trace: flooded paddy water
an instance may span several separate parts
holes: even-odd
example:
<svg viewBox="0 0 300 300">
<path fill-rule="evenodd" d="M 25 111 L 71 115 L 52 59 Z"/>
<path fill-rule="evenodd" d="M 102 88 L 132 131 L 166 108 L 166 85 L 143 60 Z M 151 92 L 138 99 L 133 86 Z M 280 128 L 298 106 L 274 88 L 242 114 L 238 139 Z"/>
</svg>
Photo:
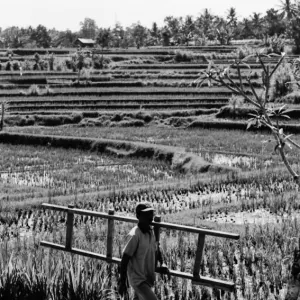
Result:
<svg viewBox="0 0 300 300">
<path fill-rule="evenodd" d="M 272 157 L 263 157 L 240 154 L 236 153 L 237 154 L 226 153 L 211 151 L 210 152 L 206 151 L 202 151 L 197 153 L 206 160 L 210 162 L 215 164 L 224 165 L 236 168 L 239 168 L 243 170 L 251 170 L 264 169 L 278 165 L 277 160 L 276 163 Z"/>
</svg>

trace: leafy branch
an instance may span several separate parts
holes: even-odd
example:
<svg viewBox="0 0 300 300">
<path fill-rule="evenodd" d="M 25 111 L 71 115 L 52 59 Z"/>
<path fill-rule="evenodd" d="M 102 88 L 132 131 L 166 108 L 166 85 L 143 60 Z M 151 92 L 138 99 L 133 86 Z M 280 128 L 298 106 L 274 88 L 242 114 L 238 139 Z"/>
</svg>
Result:
<svg viewBox="0 0 300 300">
<path fill-rule="evenodd" d="M 287 169 L 294 179 L 299 183 L 299 176 L 290 164 L 286 157 L 285 146 L 294 146 L 298 149 L 300 149 L 300 145 L 291 139 L 291 135 L 284 134 L 283 130 L 280 126 L 279 122 L 279 118 L 284 118 L 289 119 L 288 112 L 284 105 L 277 110 L 268 106 L 270 86 L 271 79 L 278 68 L 283 62 L 285 58 L 285 52 L 280 55 L 276 54 L 270 54 L 268 55 L 263 53 L 264 49 L 260 51 L 250 55 L 241 60 L 239 59 L 234 60 L 233 63 L 228 66 L 222 68 L 215 65 L 212 60 L 206 70 L 201 72 L 201 76 L 196 81 L 197 87 L 201 87 L 206 81 L 211 88 L 215 82 L 217 85 L 226 86 L 234 94 L 243 97 L 244 100 L 255 107 L 255 113 L 250 115 L 251 118 L 248 120 L 247 129 L 253 126 L 259 127 L 263 126 L 269 128 L 274 138 L 275 144 L 274 152 L 278 151 Z M 251 80 L 252 71 L 250 65 L 246 63 L 252 57 L 256 58 L 256 62 L 260 64 L 263 71 L 262 76 L 263 92 L 260 94 L 256 91 Z M 246 66 L 250 71 L 246 79 L 247 83 L 249 84 L 250 90 L 245 90 L 241 70 L 241 66 Z M 279 59 L 274 68 L 270 69 L 270 66 L 264 62 L 264 58 L 270 58 L 273 56 L 278 57 Z M 238 80 L 237 82 L 232 79 L 231 72 L 232 68 L 237 69 Z M 276 118 L 276 122 L 273 122 L 272 118 Z"/>
</svg>

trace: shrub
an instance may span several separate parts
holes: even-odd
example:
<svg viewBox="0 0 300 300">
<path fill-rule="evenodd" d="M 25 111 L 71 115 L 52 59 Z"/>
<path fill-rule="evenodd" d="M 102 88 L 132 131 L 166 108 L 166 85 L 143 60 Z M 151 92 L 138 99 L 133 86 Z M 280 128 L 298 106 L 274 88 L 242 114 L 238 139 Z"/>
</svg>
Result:
<svg viewBox="0 0 300 300">
<path fill-rule="evenodd" d="M 145 125 L 145 122 L 143 120 L 133 119 L 126 117 L 121 121 L 119 122 L 114 124 L 112 123 L 111 122 L 111 126 L 118 125 L 116 126 L 125 127 L 141 127 Z"/>
<path fill-rule="evenodd" d="M 43 94 L 50 95 L 54 93 L 53 89 L 51 89 L 49 85 L 46 85 L 45 88 L 45 93 Z"/>
<path fill-rule="evenodd" d="M 33 116 L 28 116 L 28 115 L 24 117 L 25 116 L 15 115 L 10 115 L 5 118 L 5 124 L 9 126 L 31 126 L 35 124 L 35 121 Z"/>
<path fill-rule="evenodd" d="M 96 69 L 103 69 L 103 64 L 101 60 L 99 59 L 95 59 L 93 62 L 93 68 Z"/>
<path fill-rule="evenodd" d="M 150 114 L 143 112 L 138 112 L 135 117 L 138 119 L 140 119 L 146 122 L 147 123 L 151 122 L 152 120 L 152 116 Z"/>
<path fill-rule="evenodd" d="M 189 62 L 193 61 L 194 57 L 193 59 L 193 55 L 192 53 L 187 51 L 183 51 L 177 50 L 175 53 L 174 61 L 177 62 Z"/>
<path fill-rule="evenodd" d="M 54 61 L 55 59 L 53 53 L 48 57 L 49 68 L 51 72 L 52 71 L 54 70 Z"/>
<path fill-rule="evenodd" d="M 15 71 L 19 71 L 20 69 L 20 63 L 18 61 L 14 61 L 12 64 L 12 69 Z"/>
<path fill-rule="evenodd" d="M 280 54 L 284 51 L 284 47 L 286 43 L 284 36 L 285 35 L 280 35 L 279 37 L 276 33 L 275 35 L 271 37 L 267 35 L 264 38 L 262 46 L 267 47 L 267 54 L 271 53 L 275 53 Z"/>
<path fill-rule="evenodd" d="M 39 64 L 35 63 L 33 66 L 33 70 L 38 71 L 36 70 L 40 70 L 40 68 Z"/>
<path fill-rule="evenodd" d="M 63 123 L 63 116 L 57 115 L 53 115 L 39 116 L 40 115 L 36 116 L 36 122 L 38 125 L 45 126 L 55 126 L 62 125 Z"/>
<path fill-rule="evenodd" d="M 31 85 L 26 93 L 26 95 L 31 95 L 36 96 L 41 94 L 40 87 L 39 89 L 38 85 L 34 85 L 36 84 L 32 85 Z"/>
<path fill-rule="evenodd" d="M 280 99 L 278 99 L 278 102 L 282 102 L 290 104 L 300 104 L 300 91 L 294 91 L 290 93 Z"/>
<path fill-rule="evenodd" d="M 280 98 L 292 92 L 296 89 L 295 85 L 293 82 L 295 81 L 293 73 L 291 68 L 289 64 L 285 63 L 283 63 L 277 70 L 274 74 L 271 80 L 270 85 L 270 101 L 274 101 L 279 98 Z"/>
<path fill-rule="evenodd" d="M 36 52 L 34 55 L 34 59 L 37 65 L 40 61 L 40 54 Z"/>
<path fill-rule="evenodd" d="M 10 61 L 8 61 L 5 68 L 6 71 L 11 71 L 12 66 Z"/>
<path fill-rule="evenodd" d="M 62 71 L 63 70 L 61 65 L 57 65 L 56 70 L 58 71 Z"/>
<path fill-rule="evenodd" d="M 108 66 L 112 61 L 109 57 L 105 56 L 101 55 L 103 56 L 96 55 L 95 57 L 94 55 L 93 61 L 93 65 L 94 69 L 98 70 L 108 68 Z"/>
<path fill-rule="evenodd" d="M 39 66 L 41 70 L 47 70 L 48 69 L 48 65 L 47 61 L 43 60 L 42 59 L 39 63 Z"/>
<path fill-rule="evenodd" d="M 25 60 L 23 64 L 23 69 L 24 71 L 29 70 L 31 70 L 31 65 L 29 60 Z"/>
<path fill-rule="evenodd" d="M 120 122 L 122 120 L 123 116 L 119 114 L 116 114 L 112 117 L 111 121 L 116 122 Z"/>
<path fill-rule="evenodd" d="M 83 114 L 81 113 L 72 113 L 71 116 L 71 123 L 78 124 L 76 123 L 80 123 L 83 118 Z"/>
<path fill-rule="evenodd" d="M 74 67 L 74 62 L 71 60 L 67 59 L 65 60 L 65 64 L 67 68 L 68 69 L 72 69 L 73 71 Z"/>
<path fill-rule="evenodd" d="M 247 45 L 245 45 L 240 47 L 235 51 L 237 52 L 235 52 L 238 59 L 243 59 L 248 56 L 254 54 L 255 54 L 255 49 L 254 49 L 251 47 Z"/>
</svg>

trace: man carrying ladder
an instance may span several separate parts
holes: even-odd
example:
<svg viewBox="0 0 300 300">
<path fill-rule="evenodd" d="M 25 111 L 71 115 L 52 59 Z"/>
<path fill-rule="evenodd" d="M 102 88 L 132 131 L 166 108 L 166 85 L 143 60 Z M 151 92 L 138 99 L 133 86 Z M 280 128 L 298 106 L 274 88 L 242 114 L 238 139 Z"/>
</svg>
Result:
<svg viewBox="0 0 300 300">
<path fill-rule="evenodd" d="M 150 203 L 146 202 L 139 202 L 136 207 L 136 216 L 138 220 L 138 225 L 133 228 L 129 233 L 126 240 L 126 244 L 124 248 L 121 263 L 119 288 L 119 292 L 122 296 L 127 290 L 126 280 L 128 276 L 129 285 L 134 289 L 134 300 L 158 300 L 152 289 L 155 281 L 155 274 L 156 262 L 159 261 L 161 265 L 160 273 L 169 274 L 169 269 L 163 264 L 158 242 L 157 243 L 152 227 L 149 225 L 152 223 L 154 215 L 154 209 Z"/>
</svg>

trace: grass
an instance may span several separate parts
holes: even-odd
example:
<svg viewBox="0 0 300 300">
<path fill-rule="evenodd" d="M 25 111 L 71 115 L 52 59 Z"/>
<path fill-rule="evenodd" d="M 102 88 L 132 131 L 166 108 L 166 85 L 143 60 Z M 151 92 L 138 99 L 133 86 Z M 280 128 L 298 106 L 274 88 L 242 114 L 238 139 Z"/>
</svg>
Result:
<svg viewBox="0 0 300 300">
<path fill-rule="evenodd" d="M 151 201 L 164 221 L 238 233 L 242 236 L 238 242 L 207 237 L 200 271 L 201 275 L 231 280 L 237 285 L 232 295 L 212 288 L 193 286 L 185 280 L 173 278 L 169 281 L 159 278 L 155 286 L 155 292 L 159 299 L 195 299 L 199 300 L 242 299 L 283 299 L 287 291 L 286 285 L 291 283 L 291 270 L 294 249 L 298 246 L 299 212 L 298 186 L 289 176 L 272 144 L 262 142 L 271 139 L 267 132 L 251 132 L 243 130 L 224 130 L 230 121 L 223 119 L 218 126 L 224 128 L 216 130 L 200 128 L 173 128 L 179 124 L 186 126 L 192 122 L 197 121 L 216 122 L 212 111 L 206 116 L 207 111 L 179 110 L 144 111 L 115 112 L 88 112 L 77 114 L 79 119 L 91 124 L 108 122 L 114 126 L 127 125 L 138 121 L 148 126 L 136 128 L 95 127 L 67 125 L 55 127 L 6 127 L 2 139 L 6 136 L 13 145 L 1 145 L 1 166 L 3 170 L 19 168 L 18 172 L 12 173 L 9 182 L 0 181 L 0 299 L 56 299 L 60 300 L 117 298 L 115 291 L 118 278 L 118 270 L 115 266 L 111 275 L 107 271 L 107 265 L 98 261 L 43 248 L 38 244 L 41 239 L 64 244 L 66 215 L 59 213 L 46 211 L 40 207 L 42 202 L 61 204 L 75 203 L 75 207 L 103 212 L 113 207 L 117 213 L 133 216 L 135 204 L 139 201 Z M 220 91 L 226 99 L 228 93 L 222 88 L 205 89 L 200 90 L 181 88 L 100 88 L 56 88 L 54 95 L 45 95 L 41 97 L 45 104 L 65 102 L 111 101 L 118 101 L 181 102 L 185 99 L 189 101 L 207 102 L 213 98 L 221 100 Z M 161 231 L 161 242 L 166 262 L 170 268 L 188 272 L 192 271 L 198 237 L 191 234 L 180 234 L 174 231 Z M 162 82 L 169 82 L 177 76 L 197 76 L 200 65 L 190 64 L 153 64 L 156 69 L 138 69 L 146 65 L 132 65 L 125 66 L 137 69 L 118 69 L 102 71 L 94 77 L 108 76 L 135 78 L 146 76 L 158 85 L 157 77 L 162 76 Z M 94 218 L 76 216 L 74 222 L 74 246 L 99 253 L 105 253 L 106 223 Z M 213 162 L 215 154 L 222 154 L 230 159 L 240 156 L 256 160 L 238 172 L 220 174 L 208 173 L 197 175 L 190 173 L 183 175 L 170 169 L 176 165 L 183 171 L 189 171 L 197 165 L 207 168 L 198 154 Z M 217 223 L 220 218 L 240 213 L 251 215 L 258 210 L 267 210 L 277 221 L 263 225 L 249 224 Z M 95 165 L 82 160 L 88 155 L 90 161 L 107 160 L 128 163 L 132 165 L 127 171 L 121 170 L 96 169 Z M 54 178 L 54 186 L 26 186 L 12 180 L 39 178 L 48 174 Z M 64 115 L 19 115 L 15 117 L 39 122 L 72 119 L 69 111 Z M 115 226 L 114 255 L 119 257 L 124 237 L 130 228 L 116 222 Z M 20 98 L 14 90 L 3 90 L 2 96 L 16 94 L 11 98 L 15 105 L 38 104 L 37 97 L 28 96 Z M 299 172 L 299 153 L 294 149 L 287 149 L 289 160 Z M 19 143 L 43 143 L 45 148 L 15 145 Z M 34 136 L 22 137 L 16 133 L 51 135 L 56 137 Z M 104 151 L 111 156 L 100 157 Z M 299 135 L 294 135 L 294 139 L 299 143 Z M 124 55 L 137 51 L 129 49 Z M 41 163 L 48 166 L 41 171 Z M 147 50 L 157 53 L 162 49 Z M 82 147 L 84 151 L 72 149 Z M 56 148 L 64 146 L 67 150 Z M 31 79 L 40 79 L 33 75 Z"/>
<path fill-rule="evenodd" d="M 241 236 L 239 241 L 235 242 L 207 237 L 200 271 L 201 275 L 215 277 L 234 281 L 237 287 L 232 296 L 236 299 L 250 299 L 246 296 L 252 292 L 254 299 L 262 283 L 264 299 L 269 295 L 278 295 L 279 291 L 286 293 L 285 285 L 290 279 L 289 268 L 291 264 L 294 249 L 297 244 L 297 233 L 299 229 L 299 224 L 296 219 L 288 219 L 284 222 L 276 225 L 269 224 L 262 226 L 255 224 L 236 225 L 232 224 L 224 225 L 202 220 L 207 216 L 217 212 L 229 212 L 235 210 L 245 210 L 262 205 L 272 210 L 279 217 L 282 210 L 297 210 L 300 202 L 294 197 L 282 197 L 274 192 L 268 195 L 268 190 L 271 186 L 268 175 L 262 180 L 257 180 L 255 187 L 260 185 L 265 196 L 260 200 L 245 195 L 236 206 L 232 204 L 207 202 L 200 208 L 187 208 L 178 213 L 168 213 L 163 217 L 163 221 L 173 222 L 224 231 L 239 233 Z M 63 252 L 45 249 L 38 246 L 38 241 L 42 239 L 60 243 L 64 243 L 64 237 L 63 230 L 66 218 L 63 214 L 35 209 L 30 214 L 26 211 L 20 211 L 12 216 L 20 228 L 29 224 L 34 227 L 34 234 L 32 238 L 10 238 L 5 244 L 1 244 L 1 256 L 0 261 L 3 271 L 3 279 L 8 273 L 11 277 L 15 269 L 18 274 L 29 274 L 28 279 L 32 287 L 36 281 L 29 275 L 33 273 L 44 277 L 45 283 L 43 290 L 47 291 L 53 285 L 58 285 L 58 279 L 64 286 L 64 299 L 71 299 L 70 293 L 80 295 L 81 288 L 93 299 L 89 292 L 93 290 L 99 292 L 104 289 L 114 292 L 118 276 L 117 268 L 113 268 L 110 284 L 106 283 L 109 277 L 107 272 L 106 264 L 83 257 L 71 256 Z M 134 208 L 131 204 L 143 198 L 162 199 L 170 206 L 172 195 L 176 195 L 176 198 L 189 199 L 188 195 L 197 193 L 204 196 L 204 191 L 220 190 L 225 189 L 229 191 L 230 183 L 213 181 L 209 184 L 186 187 L 179 190 L 173 189 L 151 190 L 111 195 L 111 199 L 103 198 L 88 199 L 76 202 L 76 207 L 99 211 L 108 209 L 109 205 L 113 205 L 115 209 L 123 211 L 124 206 L 127 210 L 127 214 L 132 215 Z M 191 273 L 195 254 L 196 236 L 189 234 L 180 234 L 174 230 L 161 232 L 161 245 L 166 263 L 170 268 Z M 98 219 L 86 217 L 75 217 L 74 224 L 74 246 L 100 253 L 105 253 L 106 223 Z M 169 282 L 158 279 L 155 289 L 158 298 L 162 299 L 171 293 L 184 300 L 186 292 L 196 299 L 218 299 L 220 291 L 203 287 L 190 287 L 187 282 L 172 278 Z M 122 248 L 123 237 L 130 227 L 124 224 L 116 224 L 114 256 L 119 256 Z M 246 190 L 250 190 L 254 183 L 247 182 L 242 186 Z M 10 224 L 10 230 L 18 236 L 18 228 Z M 85 286 L 79 279 L 79 270 L 86 282 Z M 26 286 L 25 282 L 20 275 L 19 286 Z M 22 290 L 33 293 L 32 288 Z M 73 286 L 69 285 L 69 280 L 73 280 Z M 7 291 L 6 287 L 2 285 L 2 291 Z M 105 295 L 96 295 L 101 299 Z M 94 274 L 102 274 L 96 278 Z M 101 288 L 95 283 L 102 284 Z M 13 249 L 20 249 L 13 253 Z M 162 285 L 167 288 L 161 290 Z M 285 181 L 284 188 L 288 187 Z M 16 284 L 13 280 L 12 287 Z M 184 200 L 187 204 L 190 200 Z M 235 182 L 236 186 L 241 183 Z"/>
<path fill-rule="evenodd" d="M 150 142 L 160 144 L 183 147 L 188 151 L 191 149 L 198 149 L 204 146 L 206 149 L 215 150 L 221 150 L 242 153 L 247 153 L 258 154 L 265 153 L 263 141 L 267 140 L 271 137 L 270 134 L 258 132 L 251 132 L 244 130 L 233 130 L 195 129 L 183 129 L 168 127 L 159 127 L 153 126 L 142 128 L 138 130 L 127 128 L 118 128 L 118 132 L 114 128 L 104 127 L 100 130 L 97 128 L 80 128 L 72 126 L 64 126 L 56 128 L 33 127 L 21 128 L 6 128 L 12 132 L 44 134 L 71 136 L 77 136 L 99 138 L 107 138 L 134 141 Z M 295 141 L 300 142 L 299 138 L 296 134 Z"/>
<path fill-rule="evenodd" d="M 71 96 L 113 96 L 128 95 L 132 96 L 137 95 L 183 95 L 187 96 L 194 95 L 207 95 L 230 96 L 231 92 L 226 88 L 215 88 L 211 89 L 207 88 L 199 89 L 192 88 L 164 87 L 134 87 L 128 88 L 124 87 L 122 88 L 118 87 L 110 88 L 93 88 L 91 87 L 87 88 L 82 87 L 78 88 L 71 87 L 67 88 L 66 87 L 62 88 L 57 88 L 51 93 L 52 97 Z M 16 97 L 32 97 L 33 95 L 29 94 L 25 91 L 11 90 L 0 90 L 0 97 L 5 97 L 9 98 Z M 44 97 L 50 95 L 46 91 L 42 91 L 37 97 Z"/>
<path fill-rule="evenodd" d="M 65 137 L 53 136 L 31 135 L 8 133 L 1 133 L 1 139 L 2 143 L 6 143 L 30 145 L 51 145 L 51 147 L 60 147 L 68 149 L 78 149 L 94 151 L 101 153 L 106 153 L 116 155 L 120 157 L 127 157 L 146 158 L 164 162 L 172 166 L 173 169 L 183 172 L 205 172 L 210 171 L 220 173 L 225 172 L 232 172 L 234 169 L 215 165 L 207 162 L 201 158 L 191 153 L 185 153 L 183 148 L 162 145 L 158 145 L 140 142 L 131 142 L 119 140 L 103 139 Z"/>
</svg>

